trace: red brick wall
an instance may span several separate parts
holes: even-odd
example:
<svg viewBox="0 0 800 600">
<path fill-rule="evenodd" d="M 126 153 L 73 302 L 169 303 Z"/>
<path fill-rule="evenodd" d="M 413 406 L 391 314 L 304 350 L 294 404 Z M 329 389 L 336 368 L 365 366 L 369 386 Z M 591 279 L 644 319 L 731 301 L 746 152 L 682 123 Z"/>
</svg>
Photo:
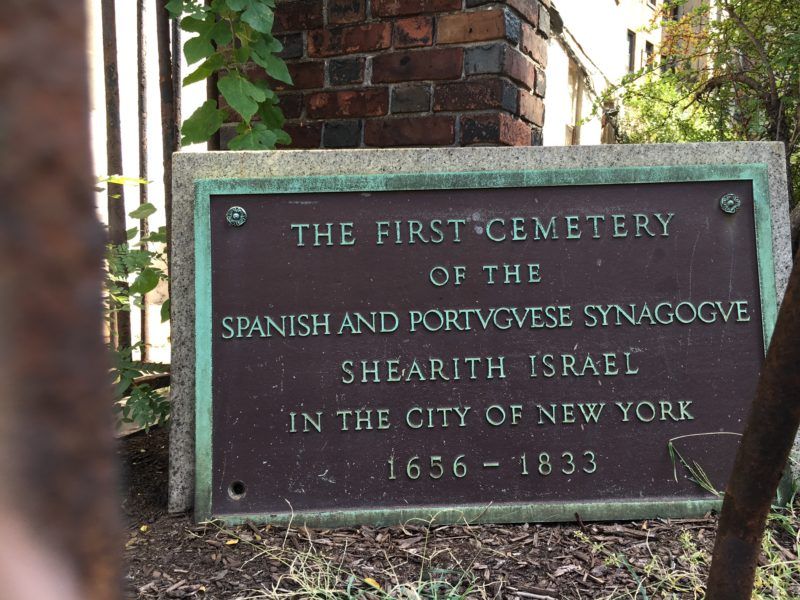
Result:
<svg viewBox="0 0 800 600">
<path fill-rule="evenodd" d="M 276 7 L 275 33 L 286 46 L 283 54 L 294 80 L 294 86 L 276 84 L 294 148 L 346 148 L 357 147 L 495 145 L 540 145 L 544 116 L 545 74 L 550 0 L 508 0 L 490 3 L 484 0 L 285 0 Z"/>
</svg>

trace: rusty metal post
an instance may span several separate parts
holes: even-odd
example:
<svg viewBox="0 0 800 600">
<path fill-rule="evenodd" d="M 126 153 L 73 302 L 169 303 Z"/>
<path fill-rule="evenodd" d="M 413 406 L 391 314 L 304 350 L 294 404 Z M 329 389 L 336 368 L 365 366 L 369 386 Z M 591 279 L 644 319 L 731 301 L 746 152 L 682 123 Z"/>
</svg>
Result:
<svg viewBox="0 0 800 600">
<path fill-rule="evenodd" d="M 101 0 L 106 110 L 106 123 L 108 175 L 123 175 L 118 70 L 116 24 L 116 16 L 114 0 Z M 126 243 L 126 216 L 123 185 L 108 183 L 107 187 L 108 199 L 108 230 L 109 244 L 120 245 Z M 131 327 L 130 312 L 121 311 L 116 314 L 117 343 L 119 348 L 131 347 Z"/>
<path fill-rule="evenodd" d="M 62 600 L 113 600 L 120 597 L 120 538 L 108 359 L 102 336 L 101 282 L 104 233 L 96 217 L 90 154 L 85 4 L 52 0 L 7 0 L 3 5 L 4 27 L 0 27 L 0 483 L 0 596 L 20 600 L 55 598 Z"/>
<path fill-rule="evenodd" d="M 795 257 L 795 261 L 759 382 L 756 398 L 749 416 L 726 491 L 718 528 L 705 600 L 750 600 L 762 538 L 771 504 L 783 474 L 800 422 L 800 295 L 800 257 Z"/>
<path fill-rule="evenodd" d="M 147 85 L 145 15 L 145 0 L 137 0 L 137 54 L 138 104 L 139 109 L 138 126 L 139 148 L 139 177 L 147 182 L 148 177 L 147 104 Z M 146 295 L 142 298 L 142 306 L 140 312 L 140 325 L 141 359 L 147 362 L 149 350 L 148 346 L 149 340 L 148 324 L 149 326 L 148 303 Z M 148 219 L 141 219 L 139 225 L 140 238 L 144 238 L 149 234 Z M 148 185 L 139 185 L 140 199 L 140 205 L 146 204 L 148 200 Z M 147 243 L 142 241 L 142 248 L 147 250 Z"/>
<path fill-rule="evenodd" d="M 159 75 L 159 84 L 161 101 L 162 146 L 164 171 L 163 178 L 166 218 L 166 225 L 168 240 L 171 233 L 172 195 L 172 154 L 178 149 L 180 136 L 179 132 L 178 99 L 177 91 L 180 87 L 179 71 L 174 68 L 175 61 L 180 61 L 180 55 L 173 55 L 170 36 L 170 16 L 166 6 L 166 0 L 156 0 L 156 14 L 158 49 Z M 167 249 L 168 262 L 171 255 L 168 244 Z M 176 71 L 178 76 L 176 81 Z"/>
</svg>

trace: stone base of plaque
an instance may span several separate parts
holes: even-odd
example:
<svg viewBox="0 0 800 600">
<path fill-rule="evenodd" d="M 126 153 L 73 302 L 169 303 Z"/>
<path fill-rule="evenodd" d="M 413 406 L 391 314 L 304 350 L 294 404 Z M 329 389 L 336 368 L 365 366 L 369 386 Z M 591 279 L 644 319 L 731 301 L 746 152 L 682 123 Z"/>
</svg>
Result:
<svg viewBox="0 0 800 600">
<path fill-rule="evenodd" d="M 697 461 L 720 486 L 725 483 L 792 264 L 783 146 L 774 142 L 635 146 L 184 153 L 175 155 L 172 248 L 172 402 L 169 509 L 236 522 L 251 519 L 281 523 L 294 515 L 310 525 L 392 524 L 416 517 L 493 522 L 584 520 L 692 516 L 716 507 L 718 500 L 690 482 L 680 460 Z"/>
</svg>

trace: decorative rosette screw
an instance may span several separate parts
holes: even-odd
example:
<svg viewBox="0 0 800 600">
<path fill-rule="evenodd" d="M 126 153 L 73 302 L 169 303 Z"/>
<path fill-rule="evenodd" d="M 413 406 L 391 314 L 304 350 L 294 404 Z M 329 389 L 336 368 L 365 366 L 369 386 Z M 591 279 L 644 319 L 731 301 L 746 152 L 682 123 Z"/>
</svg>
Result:
<svg viewBox="0 0 800 600">
<path fill-rule="evenodd" d="M 729 193 L 724 195 L 720 200 L 720 207 L 722 211 L 729 214 L 733 214 L 737 212 L 741 205 L 741 201 L 739 197 L 733 193 Z"/>
<path fill-rule="evenodd" d="M 234 206 L 229 208 L 226 214 L 226 219 L 229 224 L 234 227 L 241 227 L 246 223 L 247 219 L 247 213 L 244 208 L 238 206 Z"/>
</svg>

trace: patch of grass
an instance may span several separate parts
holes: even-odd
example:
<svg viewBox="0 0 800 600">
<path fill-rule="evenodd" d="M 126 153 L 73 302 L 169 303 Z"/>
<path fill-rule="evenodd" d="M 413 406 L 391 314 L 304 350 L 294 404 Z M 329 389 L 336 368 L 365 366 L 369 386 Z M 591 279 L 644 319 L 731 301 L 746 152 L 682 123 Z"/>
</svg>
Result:
<svg viewBox="0 0 800 600">
<path fill-rule="evenodd" d="M 476 556 L 465 565 L 449 550 L 428 551 L 428 542 L 433 522 L 425 522 L 425 532 L 421 550 L 413 556 L 419 564 L 415 577 L 401 577 L 400 571 L 408 573 L 409 559 L 390 558 L 384 551 L 381 563 L 388 566 L 379 573 L 371 566 L 369 576 L 347 567 L 347 542 L 339 554 L 335 557 L 329 547 L 322 548 L 303 528 L 293 531 L 306 533 L 302 546 L 288 543 L 291 526 L 287 531 L 282 544 L 263 539 L 254 526 L 249 531 L 228 529 L 214 521 L 207 524 L 218 529 L 218 537 L 225 539 L 225 544 L 246 545 L 252 550 L 252 556 L 245 562 L 262 561 L 265 565 L 265 573 L 269 572 L 268 565 L 279 566 L 279 575 L 264 578 L 271 582 L 262 584 L 237 600 L 271 599 L 278 600 L 300 599 L 341 600 L 455 600 L 500 598 L 500 586 L 485 584 L 473 570 Z"/>
<path fill-rule="evenodd" d="M 575 532 L 576 537 L 583 542 L 593 555 L 603 557 L 606 565 L 627 571 L 631 580 L 630 584 L 606 596 L 604 600 L 702 600 L 705 596 L 705 587 L 711 560 L 712 539 L 701 539 L 704 530 L 687 528 L 682 531 L 678 538 L 680 549 L 676 554 L 673 549 L 655 547 L 647 542 L 648 559 L 644 561 L 626 555 L 625 551 L 616 550 L 608 544 L 598 544 L 581 532 Z M 756 572 L 753 600 L 797 600 L 800 595 L 800 503 L 795 498 L 787 507 L 773 507 L 762 543 L 762 556 Z"/>
<path fill-rule="evenodd" d="M 645 561 L 627 556 L 624 551 L 618 551 L 606 544 L 591 543 L 590 538 L 581 532 L 576 532 L 576 537 L 587 544 L 593 555 L 603 557 L 603 561 L 607 566 L 626 570 L 633 583 L 623 589 L 616 589 L 606 597 L 606 600 L 618 600 L 693 599 L 698 600 L 703 597 L 704 584 L 708 563 L 708 554 L 699 548 L 690 530 L 683 530 L 679 536 L 680 552 L 676 554 L 670 552 L 654 552 L 649 540 L 645 541 L 648 557 Z"/>
<path fill-rule="evenodd" d="M 800 506 L 795 499 L 785 508 L 774 508 L 770 515 L 762 544 L 762 559 L 756 572 L 754 600 L 797 600 L 800 596 L 800 562 L 797 557 L 800 553 Z"/>
</svg>

